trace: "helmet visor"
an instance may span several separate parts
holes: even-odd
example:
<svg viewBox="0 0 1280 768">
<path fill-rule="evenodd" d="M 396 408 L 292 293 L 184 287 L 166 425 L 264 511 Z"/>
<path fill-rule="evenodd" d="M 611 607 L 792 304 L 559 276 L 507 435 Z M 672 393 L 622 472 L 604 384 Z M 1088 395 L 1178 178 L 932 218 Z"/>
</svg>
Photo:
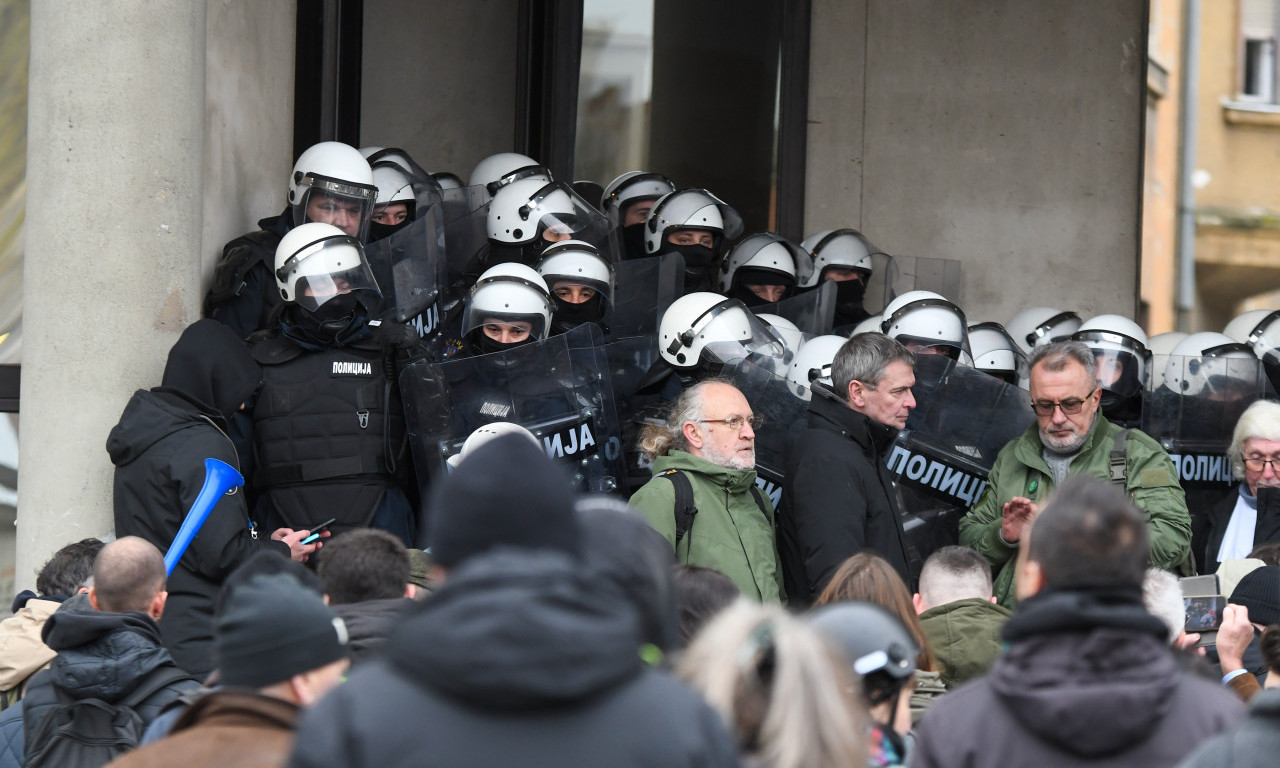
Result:
<svg viewBox="0 0 1280 768">
<path fill-rule="evenodd" d="M 462 318 L 462 333 L 464 337 L 476 330 L 492 325 L 491 331 L 497 331 L 501 327 L 526 332 L 536 339 L 545 339 L 549 331 L 549 320 L 553 311 L 551 301 L 542 287 L 516 276 L 501 275 L 481 281 L 474 287 L 468 300 Z"/>
<path fill-rule="evenodd" d="M 773 371 L 784 370 L 790 361 L 792 354 L 779 334 L 760 320 L 739 301 L 730 299 L 714 306 L 694 322 L 692 330 L 703 343 L 700 357 L 704 362 L 725 363 L 744 358 L 759 366 Z"/>
<path fill-rule="evenodd" d="M 296 224 L 317 222 L 330 224 L 362 242 L 367 242 L 370 222 L 377 194 L 377 188 L 373 186 L 356 185 L 322 176 L 307 175 L 300 184 L 307 188 L 293 210 L 293 217 Z"/>
<path fill-rule="evenodd" d="M 347 294 L 353 294 L 367 307 L 374 306 L 383 297 L 357 239 L 344 235 L 324 238 L 302 249 L 289 258 L 276 273 L 281 282 L 291 283 L 295 303 L 310 311 L 315 311 L 334 298 Z"/>
</svg>

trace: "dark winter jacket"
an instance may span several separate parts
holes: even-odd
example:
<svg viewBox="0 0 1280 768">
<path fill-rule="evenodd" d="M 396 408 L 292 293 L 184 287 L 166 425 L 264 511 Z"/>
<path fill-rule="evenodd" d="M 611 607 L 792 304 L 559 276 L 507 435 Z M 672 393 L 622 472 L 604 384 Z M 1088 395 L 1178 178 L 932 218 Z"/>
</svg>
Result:
<svg viewBox="0 0 1280 768">
<path fill-rule="evenodd" d="M 413 599 L 401 598 L 370 600 L 330 606 L 336 616 L 343 619 L 348 633 L 348 647 L 353 663 L 365 661 L 379 653 L 393 629 L 414 604 Z"/>
<path fill-rule="evenodd" d="M 275 251 L 282 238 L 293 227 L 291 211 L 287 207 L 281 215 L 262 219 L 258 223 L 260 230 L 237 237 L 226 244 L 215 268 L 212 284 L 204 300 L 203 315 L 225 324 L 241 338 L 246 340 L 252 333 L 269 328 L 273 312 L 280 303 L 281 299 L 274 274 Z"/>
<path fill-rule="evenodd" d="M 1187 760 L 1180 764 L 1180 768 L 1269 768 L 1275 765 L 1280 754 L 1280 690 L 1264 690 L 1254 697 L 1249 708 L 1247 717 L 1234 731 L 1217 736 L 1202 744 Z"/>
<path fill-rule="evenodd" d="M 1202 512 L 1192 513 L 1192 549 L 1198 572 L 1202 574 L 1216 573 L 1219 566 L 1218 556 L 1227 528 L 1239 499 L 1242 484 L 1237 484 L 1224 491 L 1221 499 Z M 1260 489 L 1257 504 L 1257 518 L 1253 541 L 1254 546 L 1280 540 L 1280 490 Z"/>
<path fill-rule="evenodd" d="M 252 396 L 260 381 L 260 372 L 244 344 L 222 325 L 203 319 L 186 330 L 170 354 L 162 388 L 136 391 L 107 441 L 107 450 L 115 467 L 114 490 L 115 527 L 117 536 L 137 535 L 166 552 L 206 480 L 205 458 L 216 458 L 238 469 L 241 461 L 224 431 L 227 417 Z M 288 545 L 269 539 L 269 532 L 259 531 L 254 539 L 242 489 L 232 489 L 222 496 L 168 580 L 169 597 L 160 626 L 164 641 L 181 668 L 201 677 L 214 669 L 212 622 L 214 600 L 225 577 L 254 553 L 268 548 L 288 557 Z"/>
<path fill-rule="evenodd" d="M 111 613 L 94 610 L 85 594 L 70 598 L 46 622 L 43 632 L 44 642 L 58 654 L 49 667 L 32 678 L 23 701 L 24 733 L 29 734 L 37 722 L 55 711 L 58 704 L 56 687 L 76 699 L 93 697 L 111 703 L 122 700 L 158 669 L 175 666 L 172 656 L 160 643 L 160 630 L 148 615 L 139 612 Z M 149 697 L 135 709 L 146 725 L 184 692 L 198 687 L 197 680 L 186 678 L 170 684 Z"/>
<path fill-rule="evenodd" d="M 284 765 L 293 744 L 296 722 L 301 710 L 296 704 L 245 690 L 220 690 L 200 698 L 180 718 L 169 737 L 135 750 L 111 762 L 111 768 L 167 768 L 174 765 L 189 768 L 264 768 Z"/>
<path fill-rule="evenodd" d="M 803 605 L 815 600 L 843 561 L 860 551 L 869 549 L 889 562 L 908 585 L 914 585 L 915 574 L 911 573 L 896 490 L 884 457 L 898 430 L 878 423 L 852 409 L 829 389 L 817 384 L 810 405 L 808 427 L 788 462 L 778 525 L 779 548 L 789 599 Z"/>
<path fill-rule="evenodd" d="M 935 766 L 1122 766 L 1136 768 L 1174 765 L 1206 738 L 1229 729 L 1243 715 L 1243 704 L 1215 681 L 1198 677 L 1181 667 L 1166 643 L 1168 628 L 1143 608 L 1139 590 L 1128 592 L 1095 592 L 1046 591 L 1023 602 L 1003 630 L 1010 647 L 996 661 L 988 675 L 947 695 L 928 711 L 918 729 L 912 766 L 931 768 Z"/>
<path fill-rule="evenodd" d="M 639 634 L 637 613 L 614 591 L 591 584 L 579 574 L 580 565 L 562 554 L 500 548 L 467 561 L 451 572 L 447 583 L 400 625 L 389 640 L 384 656 L 365 665 L 304 715 L 291 765 L 297 768 L 340 765 L 348 768 L 517 765 L 526 768 L 661 766 L 737 766 L 736 750 L 718 717 L 697 695 L 665 675 L 643 666 L 638 656 Z"/>
<path fill-rule="evenodd" d="M 931 608 L 918 616 L 931 648 L 942 667 L 942 679 L 948 689 L 954 689 L 961 684 L 986 673 L 1002 649 L 1001 629 L 1012 613 L 1008 609 L 978 597 L 955 601 Z"/>
</svg>

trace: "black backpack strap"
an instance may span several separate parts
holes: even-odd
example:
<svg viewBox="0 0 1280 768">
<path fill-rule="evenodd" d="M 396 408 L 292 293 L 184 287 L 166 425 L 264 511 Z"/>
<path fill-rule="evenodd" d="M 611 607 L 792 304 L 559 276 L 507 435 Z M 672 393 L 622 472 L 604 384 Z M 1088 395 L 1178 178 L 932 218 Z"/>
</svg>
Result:
<svg viewBox="0 0 1280 768">
<path fill-rule="evenodd" d="M 1127 437 L 1130 430 L 1126 428 L 1117 433 L 1115 437 L 1113 447 L 1110 453 L 1110 481 L 1124 489 L 1127 484 L 1126 470 L 1127 456 Z"/>
<path fill-rule="evenodd" d="M 769 512 L 769 508 L 766 504 L 758 486 L 753 483 L 750 487 L 750 491 L 756 503 L 770 527 L 774 527 L 774 521 Z"/>
<path fill-rule="evenodd" d="M 674 512 L 676 527 L 675 547 L 677 548 L 683 539 L 690 531 L 695 517 L 698 511 L 694 503 L 692 486 L 687 476 L 675 468 L 660 473 L 657 477 L 665 477 L 672 483 L 675 495 Z"/>
<path fill-rule="evenodd" d="M 183 670 L 173 665 L 165 665 L 154 670 L 138 684 L 130 694 L 119 701 L 119 706 L 126 706 L 135 710 L 154 695 L 175 683 L 188 680 L 198 682 L 190 675 Z"/>
</svg>

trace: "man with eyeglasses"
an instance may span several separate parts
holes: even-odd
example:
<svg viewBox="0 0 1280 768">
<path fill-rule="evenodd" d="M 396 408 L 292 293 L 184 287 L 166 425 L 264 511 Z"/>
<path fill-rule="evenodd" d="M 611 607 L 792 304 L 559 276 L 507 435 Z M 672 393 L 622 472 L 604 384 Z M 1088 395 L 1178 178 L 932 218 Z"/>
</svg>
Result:
<svg viewBox="0 0 1280 768">
<path fill-rule="evenodd" d="M 862 550 L 871 550 L 888 561 L 908 585 L 914 585 L 917 574 L 911 572 L 896 489 L 884 459 L 916 402 L 913 395 L 915 355 L 897 341 L 881 333 L 861 333 L 841 345 L 832 362 L 832 387 L 813 382 L 807 427 L 788 461 L 778 527 L 779 545 L 789 597 L 793 602 L 807 604 L 817 597 L 843 561 Z"/>
<path fill-rule="evenodd" d="M 685 390 L 673 403 L 665 424 L 647 426 L 641 437 L 641 450 L 652 462 L 653 478 L 633 494 L 629 502 L 672 547 L 678 562 L 714 569 L 731 578 L 744 597 L 763 602 L 780 602 L 785 598 L 774 533 L 774 511 L 771 501 L 756 487 L 755 456 L 755 430 L 764 425 L 742 393 L 723 379 L 707 379 Z"/>
<path fill-rule="evenodd" d="M 1150 540 L 1150 566 L 1175 571 L 1186 565 L 1191 541 L 1191 522 L 1173 461 L 1156 441 L 1138 430 L 1125 431 L 1107 421 L 1099 411 L 1100 391 L 1096 386 L 1095 357 L 1083 342 L 1067 341 L 1035 347 L 1030 358 L 1030 395 L 1037 422 L 1003 448 L 996 459 L 983 494 L 960 523 L 960 543 L 981 552 L 997 572 L 994 591 L 1001 605 L 1012 608 L 1017 600 L 1014 591 L 1014 561 L 1025 530 L 1048 494 L 1068 476 L 1089 475 L 1124 485 L 1127 495 L 1147 517 Z"/>
<path fill-rule="evenodd" d="M 1248 407 L 1236 423 L 1228 454 L 1231 458 L 1233 473 L 1241 482 L 1201 514 L 1193 516 L 1193 549 L 1199 573 L 1216 573 L 1220 563 L 1230 559 L 1246 558 L 1257 545 L 1280 540 L 1280 511 L 1275 508 L 1280 491 L 1259 495 L 1260 489 L 1280 487 L 1280 403 L 1261 399 Z"/>
</svg>

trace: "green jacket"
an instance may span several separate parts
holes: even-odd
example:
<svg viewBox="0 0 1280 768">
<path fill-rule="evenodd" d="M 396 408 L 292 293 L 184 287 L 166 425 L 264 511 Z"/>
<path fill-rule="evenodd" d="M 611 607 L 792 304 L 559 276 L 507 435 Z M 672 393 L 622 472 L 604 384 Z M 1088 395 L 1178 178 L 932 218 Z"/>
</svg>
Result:
<svg viewBox="0 0 1280 768">
<path fill-rule="evenodd" d="M 967 598 L 936 606 L 920 614 L 919 619 L 934 654 L 942 666 L 942 680 L 949 690 L 986 673 L 1003 648 L 1000 631 L 1004 623 L 1012 614 L 1009 609 L 980 598 Z"/>
<path fill-rule="evenodd" d="M 959 523 L 959 542 L 983 554 L 997 572 L 994 590 L 1000 604 L 1012 609 L 1016 602 L 1014 586 L 1016 545 L 1005 544 L 1000 538 L 1003 505 L 1017 495 L 1042 505 L 1053 487 L 1052 473 L 1043 458 L 1037 423 L 1033 423 L 1023 434 L 1004 447 L 997 457 L 983 494 Z M 1173 571 L 1182 566 L 1190 551 L 1191 523 L 1175 466 L 1165 450 L 1151 437 L 1135 429 L 1129 432 L 1126 442 L 1126 490 L 1131 500 L 1146 513 L 1150 543 L 1150 566 Z M 1109 460 L 1115 437 L 1121 428 L 1110 423 L 1099 412 L 1096 424 L 1067 470 L 1069 476 L 1084 474 L 1107 480 L 1110 475 Z"/>
<path fill-rule="evenodd" d="M 631 497 L 630 504 L 675 548 L 675 491 L 669 479 L 656 475 L 669 469 L 680 469 L 689 478 L 698 512 L 690 529 L 676 551 L 677 559 L 682 563 L 715 569 L 730 577 L 744 597 L 763 602 L 782 602 L 784 595 L 773 525 L 773 509 L 769 498 L 761 494 L 768 512 L 767 518 L 762 514 L 750 490 L 756 479 L 756 471 L 727 469 L 682 451 L 674 450 L 654 461 L 653 471 L 655 476 Z"/>
</svg>

